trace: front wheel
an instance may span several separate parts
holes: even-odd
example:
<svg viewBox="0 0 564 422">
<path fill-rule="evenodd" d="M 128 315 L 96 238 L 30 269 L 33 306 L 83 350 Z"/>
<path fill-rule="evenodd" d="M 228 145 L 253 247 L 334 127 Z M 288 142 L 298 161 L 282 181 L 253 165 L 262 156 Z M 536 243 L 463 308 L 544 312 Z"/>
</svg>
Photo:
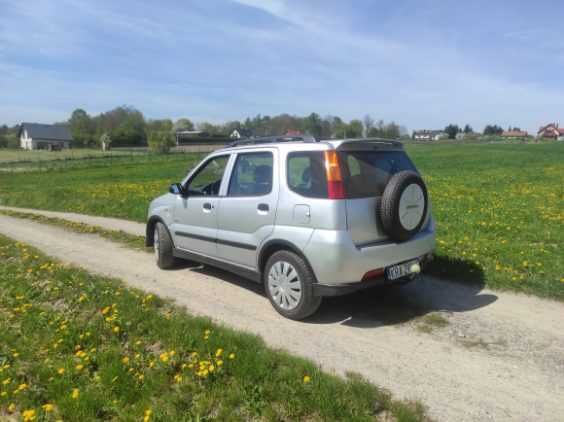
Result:
<svg viewBox="0 0 564 422">
<path fill-rule="evenodd" d="M 153 243 L 155 259 L 159 268 L 164 269 L 172 268 L 176 263 L 176 259 L 173 254 L 173 244 L 169 233 L 163 223 L 157 222 L 155 225 Z"/>
<path fill-rule="evenodd" d="M 315 278 L 313 273 L 303 258 L 292 252 L 288 251 L 278 251 L 269 258 L 264 271 L 264 280 L 266 293 L 273 307 L 282 315 L 287 318 L 295 320 L 301 320 L 315 313 L 321 304 L 322 298 L 313 295 L 313 285 Z"/>
</svg>

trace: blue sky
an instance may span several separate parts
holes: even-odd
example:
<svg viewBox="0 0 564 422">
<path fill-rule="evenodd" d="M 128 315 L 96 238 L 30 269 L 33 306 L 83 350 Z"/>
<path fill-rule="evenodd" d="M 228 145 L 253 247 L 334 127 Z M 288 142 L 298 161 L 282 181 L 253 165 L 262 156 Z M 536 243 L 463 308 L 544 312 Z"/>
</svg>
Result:
<svg viewBox="0 0 564 422">
<path fill-rule="evenodd" d="M 484 1 L 398 0 L 392 1 L 276 0 L 138 1 L 0 0 L 0 123 L 14 124 L 23 121 L 51 122 L 65 120 L 77 106 L 95 114 L 123 104 L 136 106 L 149 118 L 180 117 L 217 122 L 260 114 L 290 113 L 304 115 L 314 111 L 350 119 L 370 114 L 377 119 L 394 120 L 412 129 L 444 127 L 447 123 L 470 124 L 479 131 L 488 123 L 517 126 L 534 132 L 541 124 L 555 120 L 564 125 L 564 1 Z"/>
</svg>

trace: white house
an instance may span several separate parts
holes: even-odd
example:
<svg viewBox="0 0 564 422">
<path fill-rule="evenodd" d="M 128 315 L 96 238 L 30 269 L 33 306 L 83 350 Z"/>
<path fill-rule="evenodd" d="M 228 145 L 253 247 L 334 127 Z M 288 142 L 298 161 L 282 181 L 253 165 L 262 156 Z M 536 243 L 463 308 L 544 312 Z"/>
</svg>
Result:
<svg viewBox="0 0 564 422">
<path fill-rule="evenodd" d="M 52 125 L 32 123 L 21 123 L 18 134 L 20 141 L 20 147 L 24 149 L 31 150 L 43 149 L 50 150 L 58 150 L 66 148 L 69 148 L 72 141 L 72 137 L 68 128 L 60 125 Z"/>
<path fill-rule="evenodd" d="M 230 134 L 230 138 L 233 139 L 239 139 L 246 138 L 250 138 L 252 134 L 250 130 L 239 128 L 241 129 L 236 129 Z"/>
<path fill-rule="evenodd" d="M 413 139 L 421 141 L 435 141 L 448 138 L 448 135 L 444 131 L 440 130 L 419 130 L 413 132 Z"/>
</svg>

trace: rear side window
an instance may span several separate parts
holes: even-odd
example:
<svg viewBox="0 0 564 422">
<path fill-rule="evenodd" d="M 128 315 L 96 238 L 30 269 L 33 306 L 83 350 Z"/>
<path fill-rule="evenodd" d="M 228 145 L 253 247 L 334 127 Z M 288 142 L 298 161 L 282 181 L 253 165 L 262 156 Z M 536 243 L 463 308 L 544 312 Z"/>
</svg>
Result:
<svg viewBox="0 0 564 422">
<path fill-rule="evenodd" d="M 395 173 L 406 170 L 411 170 L 416 171 L 414 165 L 405 153 L 401 151 L 348 151 L 339 153 L 340 160 L 345 186 L 345 190 L 347 198 L 356 198 L 381 196 L 389 180 Z"/>
<path fill-rule="evenodd" d="M 287 160 L 287 182 L 290 189 L 295 192 L 305 197 L 318 198 L 327 198 L 327 183 L 325 169 L 324 159 L 322 151 L 313 151 L 309 152 L 294 152 L 289 154 Z"/>
</svg>

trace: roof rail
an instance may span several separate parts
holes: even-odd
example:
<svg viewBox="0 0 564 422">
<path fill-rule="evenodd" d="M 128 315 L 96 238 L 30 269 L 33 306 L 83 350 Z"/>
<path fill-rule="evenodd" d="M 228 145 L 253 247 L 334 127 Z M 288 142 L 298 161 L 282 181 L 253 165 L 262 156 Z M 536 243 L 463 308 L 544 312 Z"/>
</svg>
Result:
<svg viewBox="0 0 564 422">
<path fill-rule="evenodd" d="M 262 144 L 273 143 L 296 142 L 317 142 L 313 136 L 307 135 L 301 135 L 297 136 L 273 136 L 253 138 L 247 138 L 235 141 L 229 144 L 229 147 L 234 147 L 244 145 L 249 145 Z"/>
</svg>

